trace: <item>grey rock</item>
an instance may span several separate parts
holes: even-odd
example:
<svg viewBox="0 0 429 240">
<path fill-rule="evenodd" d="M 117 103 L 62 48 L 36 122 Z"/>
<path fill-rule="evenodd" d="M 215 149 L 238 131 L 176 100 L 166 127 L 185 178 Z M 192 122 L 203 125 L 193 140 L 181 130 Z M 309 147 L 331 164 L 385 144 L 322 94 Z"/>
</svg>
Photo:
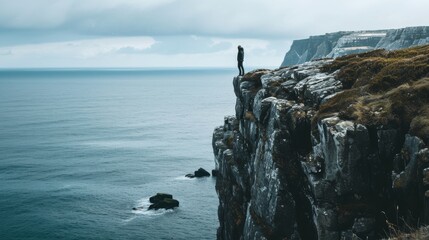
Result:
<svg viewBox="0 0 429 240">
<path fill-rule="evenodd" d="M 357 234 L 359 236 L 367 236 L 370 232 L 374 230 L 376 221 L 375 220 L 374 218 L 356 218 L 352 227 L 353 232 Z"/>
<path fill-rule="evenodd" d="M 394 153 L 399 152 L 400 144 L 400 134 L 398 130 L 396 129 L 389 129 L 385 130 L 377 130 L 379 155 L 381 159 L 393 159 L 394 155 Z"/>
<path fill-rule="evenodd" d="M 203 177 L 209 177 L 210 175 L 210 173 L 204 169 L 202 168 L 197 169 L 199 170 L 194 171 L 194 172 L 193 176 L 198 178 Z"/>
<path fill-rule="evenodd" d="M 406 135 L 403 150 L 403 160 L 406 164 L 405 170 L 398 174 L 393 173 L 393 189 L 400 189 L 406 192 L 410 191 L 415 185 L 417 178 L 417 171 L 418 167 L 417 156 L 419 152 L 424 146 L 423 141 L 417 137 L 408 135 Z"/>
<path fill-rule="evenodd" d="M 337 221 L 337 214 L 335 210 L 331 209 L 324 208 L 320 208 L 316 206 L 313 206 L 313 211 L 314 215 L 313 215 L 316 225 L 318 239 L 326 239 L 330 240 L 339 239 L 340 233 L 336 229 L 338 228 Z"/>
<path fill-rule="evenodd" d="M 298 81 L 293 79 L 289 80 L 288 80 L 282 83 L 281 86 L 285 88 L 285 89 L 292 90 L 295 85 L 296 85 Z"/>
<path fill-rule="evenodd" d="M 238 97 L 236 100 L 235 110 L 236 116 L 237 119 L 241 119 L 244 118 L 245 110 L 242 102 Z"/>
<path fill-rule="evenodd" d="M 351 231 L 353 230 L 348 230 L 341 233 L 341 235 L 340 240 L 363 240 Z"/>
<path fill-rule="evenodd" d="M 244 227 L 243 232 L 244 232 L 243 237 L 244 240 L 259 240 L 259 239 L 263 240 L 267 240 L 267 238 L 268 237 L 264 236 L 262 229 L 260 228 L 258 224 L 256 224 L 250 212 L 250 209 L 251 205 L 249 205 L 246 212 L 246 218 Z"/>
<path fill-rule="evenodd" d="M 261 77 L 262 87 L 266 89 L 271 87 L 273 84 L 277 84 L 278 82 L 282 80 L 283 79 L 279 76 L 276 76 L 271 73 L 272 74 L 266 74 L 262 76 Z"/>
<path fill-rule="evenodd" d="M 258 99 L 256 99 L 254 107 L 254 113 L 256 118 L 259 122 L 263 124 L 267 122 L 266 121 L 269 115 L 268 116 L 269 111 L 268 111 L 271 107 L 272 103 L 276 101 L 277 99 L 274 97 L 270 97 L 262 100 Z"/>
<path fill-rule="evenodd" d="M 412 223 L 418 219 L 429 223 L 429 150 L 424 142 L 415 136 L 407 135 L 401 129 L 387 126 L 367 126 L 348 120 L 341 119 L 338 113 L 322 118 L 317 122 L 311 122 L 321 104 L 343 91 L 343 87 L 336 77 L 337 73 L 322 73 L 319 68 L 333 60 L 324 59 L 290 67 L 269 71 L 265 70 L 260 81 L 238 78 L 233 79 L 234 90 L 237 96 L 236 115 L 225 117 L 223 126 L 215 128 L 212 141 L 217 176 L 216 181 L 216 191 L 219 197 L 218 215 L 219 219 L 218 239 L 376 239 L 384 233 L 383 221 L 396 222 L 396 217 L 406 219 Z M 351 37 L 344 37 L 349 33 L 327 36 L 339 46 L 334 54 L 343 54 L 339 51 L 355 44 L 368 45 L 375 39 L 362 32 Z M 321 56 L 332 52 L 332 44 L 322 39 L 314 39 L 314 55 Z M 302 56 L 311 55 L 311 51 L 304 49 L 299 61 L 303 60 Z"/>
<path fill-rule="evenodd" d="M 179 201 L 175 200 L 171 194 L 161 193 L 157 193 L 157 194 L 151 197 L 150 197 L 149 201 L 152 203 L 148 208 L 148 210 L 157 210 L 162 208 L 165 209 L 172 209 L 176 207 L 179 207 Z"/>
<path fill-rule="evenodd" d="M 360 193 L 368 191 L 367 179 L 369 178 L 367 174 L 367 164 L 366 160 L 369 147 L 369 137 L 367 129 L 362 125 L 356 125 L 352 122 L 348 121 L 339 121 L 338 117 L 323 119 L 319 124 L 319 128 L 321 144 L 321 150 L 324 156 L 326 173 L 326 179 L 337 183 L 335 188 L 340 195 L 350 193 L 348 192 Z"/>
<path fill-rule="evenodd" d="M 150 205 L 148 209 L 150 210 L 167 209 L 172 209 L 178 207 L 179 207 L 179 201 L 175 199 L 172 199 L 166 198 L 162 200 L 154 203 Z"/>
<path fill-rule="evenodd" d="M 412 46 L 423 45 L 429 43 L 429 27 L 425 26 L 419 27 L 410 27 L 398 29 L 369 31 L 342 32 L 328 33 L 324 35 L 312 36 L 307 39 L 297 40 L 293 41 L 291 48 L 286 54 L 282 63 L 281 67 L 291 66 L 322 58 L 334 58 L 346 55 L 367 52 L 376 49 L 382 49 L 393 50 L 411 47 Z"/>
<path fill-rule="evenodd" d="M 151 203 L 155 203 L 163 200 L 164 199 L 171 199 L 174 197 L 170 194 L 162 193 L 158 193 L 155 195 L 150 197 L 149 200 Z"/>
<path fill-rule="evenodd" d="M 235 92 L 236 97 L 240 97 L 240 84 L 242 77 L 240 76 L 236 76 L 238 77 L 234 77 L 233 80 L 234 94 Z"/>
<path fill-rule="evenodd" d="M 389 50 L 394 50 L 414 46 L 419 45 L 423 45 L 429 43 L 429 27 L 422 26 L 420 27 L 412 27 L 397 29 L 388 30 L 385 37 L 380 40 L 376 47 L 377 49 L 381 48 Z"/>
</svg>

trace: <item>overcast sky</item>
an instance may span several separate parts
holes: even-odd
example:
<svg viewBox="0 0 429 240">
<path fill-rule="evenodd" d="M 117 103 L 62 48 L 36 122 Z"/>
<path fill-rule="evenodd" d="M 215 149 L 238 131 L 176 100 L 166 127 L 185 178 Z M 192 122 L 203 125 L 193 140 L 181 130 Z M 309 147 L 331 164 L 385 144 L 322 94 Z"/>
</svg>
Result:
<svg viewBox="0 0 429 240">
<path fill-rule="evenodd" d="M 429 25 L 428 9 L 429 1 L 425 0 L 323 0 L 152 0 L 0 0 L 0 68 L 61 67 L 236 67 L 236 45 L 241 44 L 245 49 L 245 66 L 260 67 L 275 67 L 280 65 L 293 40 L 331 32 L 350 30 L 374 30 Z"/>
</svg>

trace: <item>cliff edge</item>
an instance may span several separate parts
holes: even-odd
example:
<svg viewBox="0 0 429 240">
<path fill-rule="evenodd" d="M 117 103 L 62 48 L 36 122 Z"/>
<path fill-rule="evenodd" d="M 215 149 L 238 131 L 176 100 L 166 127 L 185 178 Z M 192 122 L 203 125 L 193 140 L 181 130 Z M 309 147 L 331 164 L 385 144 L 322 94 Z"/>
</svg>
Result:
<svg viewBox="0 0 429 240">
<path fill-rule="evenodd" d="M 312 36 L 309 39 L 295 40 L 290 49 L 286 54 L 280 67 L 290 66 L 321 58 L 334 58 L 346 55 L 366 52 L 377 49 L 396 50 L 429 43 L 429 27 L 424 26 L 412 27 L 397 29 L 369 31 L 347 31 L 324 34 L 326 35 Z"/>
<path fill-rule="evenodd" d="M 220 202 L 218 212 L 220 225 L 217 235 L 219 239 L 380 239 L 394 232 L 407 230 L 429 222 L 429 77 L 429 45 L 397 51 L 378 50 L 362 54 L 345 56 L 332 60 L 325 59 L 275 70 L 256 70 L 233 80 L 234 91 L 237 97 L 235 109 L 237 115 L 225 117 L 224 125 L 216 128 L 213 134 L 213 146 L 217 175 L 216 188 Z"/>
</svg>

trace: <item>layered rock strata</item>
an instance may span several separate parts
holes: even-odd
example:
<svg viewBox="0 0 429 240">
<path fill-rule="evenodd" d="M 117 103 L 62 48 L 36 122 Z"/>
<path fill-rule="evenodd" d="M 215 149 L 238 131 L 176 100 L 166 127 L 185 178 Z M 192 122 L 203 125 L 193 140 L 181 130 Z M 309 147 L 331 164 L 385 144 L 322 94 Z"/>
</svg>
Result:
<svg viewBox="0 0 429 240">
<path fill-rule="evenodd" d="M 324 103 L 343 90 L 342 82 L 336 78 L 338 72 L 324 73 L 319 69 L 334 60 L 320 60 L 291 67 L 274 70 L 258 70 L 233 79 L 234 92 L 237 97 L 234 116 L 225 117 L 224 125 L 216 128 L 213 134 L 213 148 L 217 173 L 216 190 L 220 199 L 218 213 L 220 225 L 217 235 L 218 239 L 376 239 L 384 237 L 393 226 L 416 225 L 429 220 L 429 211 L 427 204 L 429 197 L 429 151 L 426 144 L 420 139 L 400 129 L 383 126 L 375 128 L 333 115 L 315 120 L 320 105 Z"/>
<path fill-rule="evenodd" d="M 332 33 L 328 33 L 324 35 L 312 36 L 307 39 L 294 40 L 290 49 L 285 56 L 281 66 L 290 66 L 321 58 L 334 58 L 350 54 L 366 52 L 376 49 L 380 49 L 395 50 L 429 43 L 429 27 L 425 26 L 419 27 L 411 27 L 398 29 L 367 31 L 345 31 Z"/>
</svg>

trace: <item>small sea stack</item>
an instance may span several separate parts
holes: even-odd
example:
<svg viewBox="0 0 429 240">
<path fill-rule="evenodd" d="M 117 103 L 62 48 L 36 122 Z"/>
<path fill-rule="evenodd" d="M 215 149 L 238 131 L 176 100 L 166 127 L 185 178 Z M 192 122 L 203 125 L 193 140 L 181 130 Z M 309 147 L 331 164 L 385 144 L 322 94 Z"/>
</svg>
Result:
<svg viewBox="0 0 429 240">
<path fill-rule="evenodd" d="M 200 168 L 196 171 L 194 171 L 194 174 L 188 174 L 184 176 L 190 178 L 210 177 L 210 173 L 204 169 L 202 168 Z"/>
<path fill-rule="evenodd" d="M 179 207 L 179 201 L 175 199 L 173 199 L 173 195 L 164 193 L 157 193 L 157 194 L 149 198 L 149 200 L 152 204 L 150 205 L 148 209 L 150 210 L 167 209 L 172 209 L 176 207 Z"/>
</svg>

